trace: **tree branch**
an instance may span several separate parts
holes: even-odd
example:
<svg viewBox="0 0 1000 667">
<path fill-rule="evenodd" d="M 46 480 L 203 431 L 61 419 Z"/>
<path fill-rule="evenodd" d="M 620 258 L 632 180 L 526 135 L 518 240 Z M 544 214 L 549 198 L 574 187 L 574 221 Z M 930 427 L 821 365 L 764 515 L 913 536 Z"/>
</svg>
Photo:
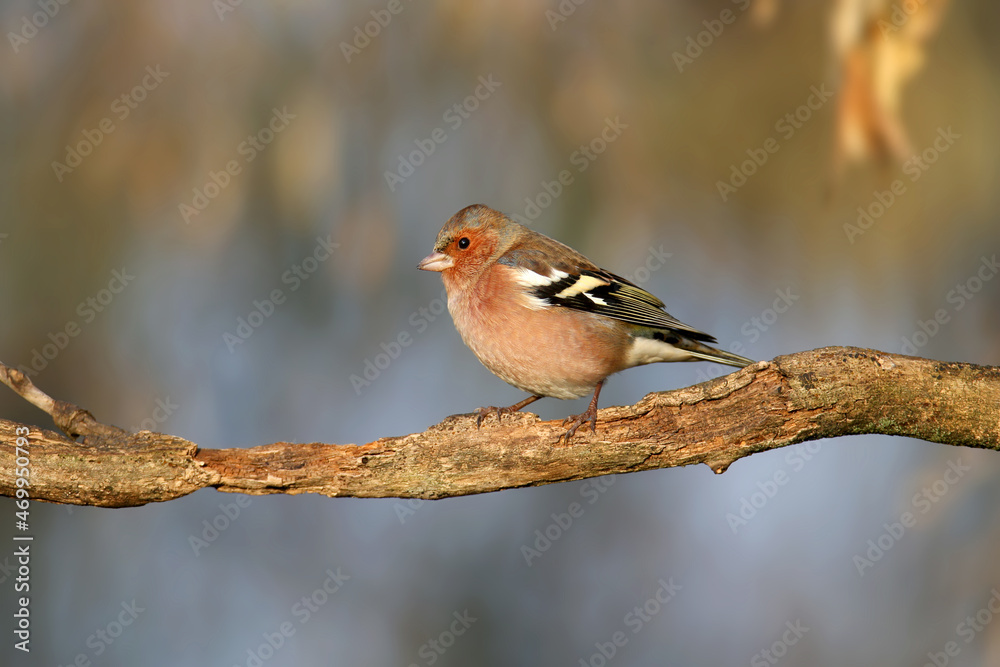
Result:
<svg viewBox="0 0 1000 667">
<path fill-rule="evenodd" d="M 506 416 L 501 425 L 491 416 L 478 431 L 471 415 L 453 415 L 422 433 L 381 439 L 364 445 L 294 444 L 281 442 L 245 449 L 203 449 L 182 438 L 145 431 L 134 434 L 98 422 L 85 410 L 47 397 L 17 370 L 0 365 L 0 380 L 52 416 L 58 426 L 73 436 L 83 435 L 83 441 L 0 419 L 0 495 L 15 495 L 15 441 L 27 431 L 32 499 L 117 508 L 173 499 L 206 487 L 247 494 L 316 493 L 332 496 L 441 498 L 703 462 L 719 474 L 743 456 L 808 440 L 864 433 L 899 435 L 952 445 L 1000 450 L 1000 368 L 936 361 L 857 348 L 833 347 L 779 357 L 692 387 L 648 395 L 633 406 L 600 409 L 597 435 L 581 430 L 568 447 L 555 444 L 563 430 L 559 421 L 544 422 L 531 413 Z"/>
</svg>

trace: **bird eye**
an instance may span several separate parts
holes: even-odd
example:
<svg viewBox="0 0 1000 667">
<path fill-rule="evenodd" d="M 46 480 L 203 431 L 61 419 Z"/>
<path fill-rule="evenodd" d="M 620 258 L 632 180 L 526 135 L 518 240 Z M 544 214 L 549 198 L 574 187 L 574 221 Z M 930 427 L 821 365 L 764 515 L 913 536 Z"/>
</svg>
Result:
<svg viewBox="0 0 1000 667">
<path fill-rule="evenodd" d="M 468 248 L 471 242 L 468 237 L 462 237 L 458 242 L 458 248 L 463 250 Z"/>
</svg>

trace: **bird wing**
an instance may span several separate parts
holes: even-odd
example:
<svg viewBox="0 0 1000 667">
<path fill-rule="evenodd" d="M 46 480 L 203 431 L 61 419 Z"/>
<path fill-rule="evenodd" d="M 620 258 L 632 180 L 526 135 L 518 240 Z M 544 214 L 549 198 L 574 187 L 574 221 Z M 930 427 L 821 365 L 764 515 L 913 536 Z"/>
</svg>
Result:
<svg viewBox="0 0 1000 667">
<path fill-rule="evenodd" d="M 585 257 L 567 246 L 539 234 L 532 242 L 530 247 L 515 246 L 497 260 L 515 269 L 515 276 L 536 307 L 561 307 L 593 313 L 643 327 L 673 331 L 692 339 L 715 343 L 715 338 L 678 320 L 665 311 L 665 304 L 654 295 L 624 278 L 596 266 Z"/>
</svg>

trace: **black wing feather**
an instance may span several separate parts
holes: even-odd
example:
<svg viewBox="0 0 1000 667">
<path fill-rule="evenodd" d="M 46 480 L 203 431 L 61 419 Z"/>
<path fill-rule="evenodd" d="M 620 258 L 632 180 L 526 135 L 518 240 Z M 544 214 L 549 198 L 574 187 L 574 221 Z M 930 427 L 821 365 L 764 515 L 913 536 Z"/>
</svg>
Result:
<svg viewBox="0 0 1000 667">
<path fill-rule="evenodd" d="M 716 343 L 715 338 L 678 320 L 665 311 L 665 305 L 659 298 L 635 284 L 609 271 L 600 268 L 572 248 L 532 230 L 529 243 L 522 242 L 509 249 L 498 261 L 511 266 L 530 270 L 542 276 L 553 276 L 553 269 L 569 275 L 546 285 L 528 287 L 530 294 L 552 306 L 569 308 L 594 313 L 651 329 L 674 332 L 693 340 Z M 590 278 L 586 291 L 562 296 L 558 296 L 581 280 Z"/>
</svg>

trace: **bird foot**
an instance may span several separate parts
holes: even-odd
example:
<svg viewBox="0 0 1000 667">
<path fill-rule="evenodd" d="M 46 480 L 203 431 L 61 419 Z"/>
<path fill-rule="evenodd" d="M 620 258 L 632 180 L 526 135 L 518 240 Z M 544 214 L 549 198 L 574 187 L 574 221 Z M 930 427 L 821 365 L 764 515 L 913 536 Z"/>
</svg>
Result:
<svg viewBox="0 0 1000 667">
<path fill-rule="evenodd" d="M 500 407 L 490 406 L 478 408 L 472 413 L 476 415 L 476 420 L 477 430 L 481 425 L 482 421 L 491 413 L 495 413 L 497 417 L 498 423 L 500 423 L 502 415 L 515 413 L 535 401 L 539 400 L 541 396 L 534 395 L 527 398 L 513 405 L 506 407 Z"/>
<path fill-rule="evenodd" d="M 571 438 L 573 437 L 580 426 L 590 423 L 592 432 L 596 434 L 596 428 L 597 412 L 596 405 L 592 404 L 587 411 L 578 415 L 573 415 L 566 418 L 563 423 L 563 427 L 572 422 L 570 426 L 564 434 L 562 434 L 556 444 L 569 444 Z"/>
<path fill-rule="evenodd" d="M 499 423 L 503 414 L 510 414 L 515 411 L 510 408 L 514 406 L 511 406 L 504 408 L 493 406 L 488 406 L 484 407 L 480 407 L 473 411 L 473 414 L 476 415 L 476 424 L 478 429 L 485 418 L 491 414 L 496 414 L 498 422 Z"/>
</svg>

